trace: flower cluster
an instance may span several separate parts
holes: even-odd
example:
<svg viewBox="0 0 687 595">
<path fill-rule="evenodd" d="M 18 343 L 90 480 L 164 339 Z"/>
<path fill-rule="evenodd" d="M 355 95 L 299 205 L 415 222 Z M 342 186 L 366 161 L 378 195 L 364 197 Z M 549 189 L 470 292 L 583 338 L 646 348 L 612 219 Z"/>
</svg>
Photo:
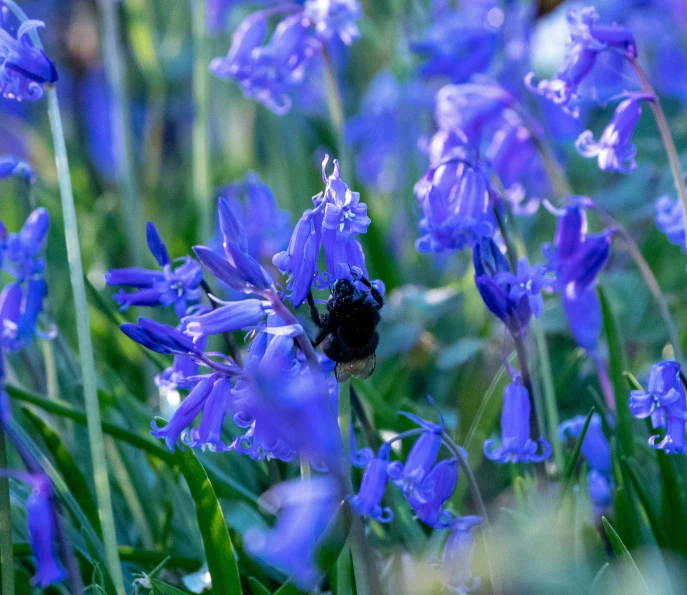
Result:
<svg viewBox="0 0 687 595">
<path fill-rule="evenodd" d="M 289 111 L 292 102 L 289 93 L 290 89 L 303 81 L 308 67 L 313 58 L 322 52 L 323 44 L 338 36 L 347 45 L 359 36 L 355 21 L 363 14 L 358 0 L 307 0 L 303 7 L 289 4 L 253 13 L 244 20 L 233 35 L 231 47 L 226 57 L 215 58 L 210 64 L 210 70 L 216 77 L 236 80 L 246 96 L 255 99 L 277 114 L 283 114 Z M 286 15 L 277 26 L 268 43 L 264 43 L 268 32 L 268 19 L 275 15 Z"/>
<path fill-rule="evenodd" d="M 0 222 L 0 267 L 14 277 L 14 282 L 6 284 L 0 295 L 1 344 L 4 351 L 17 351 L 28 345 L 34 336 L 48 338 L 54 336 L 54 330 L 43 331 L 38 329 L 38 321 L 42 312 L 44 299 L 47 295 L 47 284 L 45 280 L 45 260 L 42 255 L 50 223 L 49 213 L 43 208 L 38 208 L 30 214 L 20 232 L 8 234 L 2 222 Z"/>
<path fill-rule="evenodd" d="M 335 159 L 333 172 L 327 177 L 326 168 L 328 160 L 327 156 L 322 164 L 322 177 L 326 186 L 325 191 L 313 197 L 313 209 L 306 210 L 294 229 L 288 248 L 274 256 L 273 262 L 287 278 L 286 288 L 295 307 L 300 306 L 306 299 L 313 285 L 317 288 L 323 287 L 343 278 L 351 280 L 368 277 L 363 250 L 356 236 L 366 233 L 371 220 L 367 215 L 367 205 L 360 202 L 360 193 L 352 192 L 340 176 L 339 162 Z M 319 274 L 317 263 L 321 250 L 324 251 L 326 271 Z"/>
<path fill-rule="evenodd" d="M 687 399 L 680 364 L 674 361 L 662 361 L 653 366 L 649 376 L 647 390 L 633 390 L 630 395 L 630 410 L 634 416 L 641 419 L 650 417 L 654 429 L 664 429 L 664 436 L 654 435 L 649 440 L 649 445 L 656 449 L 660 449 L 668 453 L 687 453 L 687 439 L 685 435 L 685 425 L 687 421 Z"/>
<path fill-rule="evenodd" d="M 579 115 L 579 86 L 591 71 L 599 54 L 608 50 L 619 51 L 632 60 L 638 54 L 634 39 L 630 30 L 619 25 L 598 25 L 599 15 L 592 6 L 578 10 L 570 9 L 567 16 L 570 29 L 569 47 L 565 64 L 552 79 L 535 82 L 535 75 L 531 72 L 525 77 L 525 83 L 531 91 L 559 105 L 567 112 L 576 117 Z"/>
<path fill-rule="evenodd" d="M 611 505 L 614 487 L 611 464 L 611 451 L 609 442 L 603 432 L 601 416 L 597 413 L 593 413 L 588 428 L 581 446 L 581 453 L 589 466 L 587 480 L 591 502 L 597 515 L 603 514 Z M 579 439 L 587 418 L 579 415 L 560 424 L 558 428 L 558 438 L 562 442 Z"/>
<path fill-rule="evenodd" d="M 34 47 L 30 40 L 30 36 L 37 28 L 45 26 L 41 21 L 33 20 L 28 20 L 20 24 L 15 35 L 0 26 L 0 94 L 5 98 L 12 99 L 17 101 L 28 100 L 37 100 L 42 97 L 44 90 L 44 85 L 55 83 L 58 77 L 56 69 L 53 63 L 42 50 Z"/>
</svg>

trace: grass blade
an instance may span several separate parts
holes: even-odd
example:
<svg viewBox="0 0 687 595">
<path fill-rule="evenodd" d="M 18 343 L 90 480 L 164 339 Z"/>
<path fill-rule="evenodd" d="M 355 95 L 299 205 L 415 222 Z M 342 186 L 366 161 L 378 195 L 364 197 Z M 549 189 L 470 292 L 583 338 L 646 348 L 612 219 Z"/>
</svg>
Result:
<svg viewBox="0 0 687 595">
<path fill-rule="evenodd" d="M 604 528 L 612 548 L 617 557 L 631 574 L 633 584 L 646 590 L 644 591 L 649 595 L 651 591 L 630 553 L 618 534 L 604 515 L 602 518 Z"/>
<path fill-rule="evenodd" d="M 178 449 L 173 453 L 185 478 L 196 508 L 198 522 L 205 551 L 208 567 L 212 580 L 213 592 L 217 595 L 241 595 L 242 591 L 240 577 L 233 546 L 223 514 L 214 489 L 205 470 L 191 449 L 182 450 Z"/>
</svg>

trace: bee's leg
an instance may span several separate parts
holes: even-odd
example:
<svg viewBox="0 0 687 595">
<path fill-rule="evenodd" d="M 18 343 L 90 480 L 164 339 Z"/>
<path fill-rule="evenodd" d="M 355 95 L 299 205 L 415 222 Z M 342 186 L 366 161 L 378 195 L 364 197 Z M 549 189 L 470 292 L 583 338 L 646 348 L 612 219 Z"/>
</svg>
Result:
<svg viewBox="0 0 687 595">
<path fill-rule="evenodd" d="M 327 336 L 331 334 L 330 329 L 328 328 L 322 328 L 315 339 L 312 343 L 313 347 L 318 347 L 324 340 Z"/>
<path fill-rule="evenodd" d="M 361 277 L 359 280 L 369 289 L 372 296 L 377 304 L 379 309 L 383 308 L 384 301 L 382 296 L 380 292 L 372 285 L 368 279 Z"/>
<path fill-rule="evenodd" d="M 314 299 L 311 292 L 309 292 L 307 297 L 307 301 L 309 306 L 310 315 L 314 323 L 320 328 L 324 328 L 324 323 L 321 318 L 320 313 L 315 304 Z"/>
</svg>

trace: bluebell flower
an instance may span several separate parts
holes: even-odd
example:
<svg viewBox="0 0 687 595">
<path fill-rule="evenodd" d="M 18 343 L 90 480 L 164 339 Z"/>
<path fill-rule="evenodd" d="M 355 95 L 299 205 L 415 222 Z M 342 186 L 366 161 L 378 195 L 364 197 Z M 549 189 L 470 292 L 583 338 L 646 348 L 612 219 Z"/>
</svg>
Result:
<svg viewBox="0 0 687 595">
<path fill-rule="evenodd" d="M 654 428 L 665 427 L 665 435 L 662 439 L 659 435 L 651 436 L 648 444 L 654 448 L 663 450 L 668 453 L 687 453 L 687 440 L 685 436 L 685 424 L 687 420 L 687 401 L 684 387 L 680 375 L 681 366 L 677 361 L 664 361 L 653 365 L 649 378 L 647 391 L 633 390 L 630 395 L 630 410 L 634 416 L 641 419 L 651 417 Z"/>
<path fill-rule="evenodd" d="M 610 256 L 610 241 L 612 229 L 608 229 L 600 233 L 588 235 L 585 205 L 592 201 L 583 197 L 577 199 L 574 204 L 563 209 L 559 214 L 556 233 L 553 244 L 544 244 L 541 248 L 548 261 L 547 267 L 556 274 L 555 286 L 561 293 L 562 305 L 572 332 L 578 344 L 594 357 L 596 353 L 602 325 L 601 309 L 595 290 L 596 278 Z"/>
<path fill-rule="evenodd" d="M 186 444 L 195 448 L 208 449 L 213 452 L 224 452 L 233 447 L 233 440 L 226 444 L 222 438 L 222 430 L 225 417 L 229 412 L 232 388 L 229 378 L 219 378 L 214 383 L 203 405 L 201 422 L 197 428 L 193 428 L 182 435 L 182 441 Z"/>
<path fill-rule="evenodd" d="M 2 238 L 2 267 L 20 282 L 42 274 L 45 268 L 45 260 L 41 255 L 44 248 L 46 239 L 50 224 L 50 218 L 46 209 L 38 208 L 30 214 L 19 233 L 12 233 Z"/>
<path fill-rule="evenodd" d="M 35 182 L 35 176 L 33 171 L 29 165 L 25 162 L 9 156 L 0 157 L 0 180 L 9 177 L 20 177 L 31 183 Z"/>
<path fill-rule="evenodd" d="M 179 318 L 185 316 L 189 304 L 197 301 L 201 294 L 200 286 L 203 280 L 203 273 L 199 264 L 188 256 L 178 259 L 182 264 L 174 267 L 165 245 L 153 223 L 149 221 L 146 225 L 146 235 L 149 248 L 162 271 L 138 268 L 112 269 L 105 274 L 106 283 L 111 286 L 122 286 L 137 288 L 134 292 L 128 293 L 122 290 L 114 296 L 122 311 L 131 306 L 168 306 L 173 305 Z"/>
<path fill-rule="evenodd" d="M 598 142 L 595 142 L 591 130 L 587 130 L 580 135 L 575 144 L 577 150 L 584 158 L 598 157 L 598 165 L 601 170 L 628 173 L 636 168 L 636 147 L 631 141 L 632 135 L 641 115 L 641 100 L 654 101 L 653 97 L 644 94 L 628 98 L 619 103 L 611 121 L 602 134 Z"/>
<path fill-rule="evenodd" d="M 665 234 L 670 242 L 675 245 L 680 246 L 683 252 L 687 253 L 687 239 L 685 233 L 685 222 L 684 211 L 681 201 L 673 199 L 667 195 L 663 195 L 656 200 L 656 212 L 655 219 L 658 229 Z"/>
<path fill-rule="evenodd" d="M 265 318 L 270 307 L 269 302 L 253 299 L 247 299 L 236 302 L 223 302 L 220 307 L 203 314 L 187 316 L 182 319 L 182 325 L 185 333 L 197 341 L 211 335 L 240 330 L 251 330 L 257 327 Z"/>
<path fill-rule="evenodd" d="M 628 58 L 636 58 L 637 52 L 634 38 L 628 29 L 619 25 L 597 25 L 599 16 L 592 6 L 580 10 L 570 9 L 567 16 L 570 29 L 569 49 L 565 64 L 551 80 L 544 80 L 534 83 L 534 73 L 529 73 L 524 80 L 531 91 L 548 99 L 576 117 L 579 113 L 578 100 L 578 86 L 590 73 L 600 52 L 610 49 L 618 50 L 626 54 Z"/>
<path fill-rule="evenodd" d="M 530 438 L 530 420 L 531 406 L 528 392 L 517 377 L 512 383 L 506 386 L 503 397 L 503 407 L 501 419 L 501 429 L 502 433 L 501 446 L 497 447 L 493 440 L 486 440 L 483 448 L 486 458 L 501 463 L 510 462 L 514 463 L 541 462 L 547 459 L 551 453 L 551 448 L 548 442 L 542 437 L 536 442 Z M 538 454 L 539 447 L 542 451 Z"/>
<path fill-rule="evenodd" d="M 360 515 L 372 518 L 382 523 L 390 522 L 393 518 L 393 511 L 389 508 L 381 505 L 388 479 L 387 468 L 389 464 L 388 453 L 380 449 L 380 453 L 367 463 L 358 494 L 351 496 L 349 500 L 352 510 Z"/>
<path fill-rule="evenodd" d="M 247 253 L 258 261 L 270 260 L 275 253 L 283 249 L 288 244 L 290 233 L 290 214 L 280 209 L 272 192 L 268 186 L 262 182 L 254 172 L 248 172 L 243 181 L 233 183 L 226 186 L 219 191 L 219 195 L 227 201 L 245 231 Z"/>
<path fill-rule="evenodd" d="M 55 535 L 54 526 L 57 521 L 51 501 L 52 495 L 52 487 L 49 478 L 45 476 L 32 475 L 29 479 L 32 490 L 30 495 L 26 502 L 26 511 L 31 548 L 36 561 L 36 572 L 31 581 L 31 585 L 36 585 L 43 589 L 62 580 L 66 577 L 66 573 L 54 551 Z"/>
<path fill-rule="evenodd" d="M 304 17 L 314 25 L 316 35 L 324 41 L 328 41 L 335 37 L 339 37 L 347 46 L 359 37 L 359 32 L 355 23 L 362 15 L 362 8 L 358 0 L 306 0 L 304 7 Z"/>
<path fill-rule="evenodd" d="M 444 509 L 444 505 L 454 492 L 458 481 L 458 461 L 454 458 L 441 460 L 432 468 L 423 481 L 422 487 L 408 497 L 408 502 L 417 518 L 434 528 L 445 529 L 452 523 L 453 519 L 452 515 Z"/>
<path fill-rule="evenodd" d="M 263 495 L 262 499 L 274 510 L 280 511 L 276 523 L 272 529 L 250 528 L 244 536 L 244 545 L 247 551 L 290 577 L 299 589 L 309 591 L 317 586 L 324 573 L 317 563 L 317 551 L 318 541 L 323 535 L 328 524 L 332 520 L 341 501 L 342 495 L 335 481 L 329 475 L 301 480 L 294 480 L 276 485 Z"/>
<path fill-rule="evenodd" d="M 15 37 L 5 29 L 0 27 L 0 93 L 4 98 L 13 99 L 19 101 L 40 99 L 44 92 L 44 85 L 56 82 L 58 78 L 57 72 L 53 63 L 42 50 L 32 46 L 29 34 L 36 29 L 44 26 L 43 22 L 35 20 L 28 20 L 20 24 Z"/>
<path fill-rule="evenodd" d="M 461 250 L 466 246 L 471 245 L 480 237 L 493 234 L 496 228 L 492 204 L 493 200 L 491 187 L 486 174 L 480 167 L 461 160 L 451 160 L 434 168 L 430 169 L 416 185 L 415 193 L 424 214 L 419 225 L 422 235 L 416 242 L 416 249 L 421 252 L 439 252 L 447 250 Z"/>
<path fill-rule="evenodd" d="M 47 294 L 47 283 L 41 278 L 33 278 L 24 284 L 14 283 L 6 285 L 0 295 L 0 330 L 1 334 L 0 341 L 3 348 L 8 351 L 17 351 L 28 345 L 35 335 L 46 339 L 54 337 L 54 331 L 50 330 L 45 332 L 38 329 L 38 319 L 42 311 L 43 301 Z"/>
<path fill-rule="evenodd" d="M 477 516 L 466 516 L 457 518 L 450 528 L 450 533 L 444 547 L 441 559 L 438 564 L 448 591 L 457 595 L 464 595 L 479 588 L 481 582 L 479 577 L 473 577 L 473 564 L 475 545 L 473 529 L 482 522 L 482 518 Z"/>
<path fill-rule="evenodd" d="M 123 324 L 120 328 L 128 337 L 149 349 L 158 353 L 198 356 L 203 352 L 200 346 L 194 343 L 193 339 L 176 328 L 139 316 L 138 324 L 128 323 Z"/>
<path fill-rule="evenodd" d="M 598 516 L 605 513 L 611 508 L 613 501 L 614 483 L 611 477 L 600 472 L 595 469 L 591 469 L 587 475 L 587 481 L 590 499 L 593 508 L 594 516 Z"/>
<path fill-rule="evenodd" d="M 223 239 L 224 257 L 205 246 L 195 246 L 194 251 L 201 262 L 219 280 L 235 290 L 247 293 L 254 293 L 273 289 L 274 285 L 270 276 L 258 262 L 255 258 L 248 254 L 248 241 L 243 227 L 230 204 L 224 197 L 220 197 L 218 209 L 220 228 Z"/>
<path fill-rule="evenodd" d="M 581 447 L 582 454 L 589 464 L 591 468 L 608 477 L 611 477 L 611 452 L 610 445 L 602 429 L 602 422 L 601 417 L 597 412 L 592 415 L 588 429 Z M 564 442 L 568 439 L 576 439 L 580 436 L 586 420 L 585 416 L 579 415 L 560 424 L 558 431 L 558 436 L 560 440 Z"/>
<path fill-rule="evenodd" d="M 299 7 L 297 13 L 286 17 L 277 27 L 268 45 L 262 45 L 267 35 L 267 19 L 273 13 L 291 9 L 287 6 L 269 10 L 256 12 L 245 19 L 234 34 L 231 48 L 227 56 L 213 59 L 210 64 L 211 73 L 220 78 L 232 78 L 237 81 L 246 96 L 257 100 L 271 110 L 280 115 L 289 111 L 292 103 L 288 93 L 291 87 L 303 81 L 305 70 L 310 60 L 321 51 L 321 41 L 312 33 L 309 21 L 303 15 Z"/>
<path fill-rule="evenodd" d="M 475 283 L 487 308 L 502 321 L 513 334 L 520 334 L 526 329 L 532 315 L 539 316 L 543 309 L 543 299 L 539 292 L 549 284 L 545 278 L 546 268 L 540 265 L 530 267 L 524 258 L 520 259 L 516 275 L 512 274 L 507 260 L 493 240 L 488 237 L 483 237 L 475 245 L 473 251 L 473 262 L 475 270 Z"/>
<path fill-rule="evenodd" d="M 155 377 L 155 384 L 163 391 L 175 390 L 179 388 L 186 389 L 191 389 L 196 385 L 198 381 L 197 377 L 199 373 L 199 365 L 195 359 L 187 355 L 175 355 L 172 366 L 167 368 Z"/>
<path fill-rule="evenodd" d="M 317 261 L 320 252 L 322 232 L 322 213 L 310 209 L 305 211 L 294 229 L 288 248 L 274 256 L 273 263 L 283 274 L 287 275 L 287 282 L 286 287 L 289 292 L 289 296 L 295 307 L 300 306 L 305 300 L 317 275 Z"/>
<path fill-rule="evenodd" d="M 398 461 L 391 462 L 388 468 L 389 476 L 393 482 L 403 493 L 407 499 L 414 497 L 419 502 L 427 502 L 433 495 L 433 485 L 428 484 L 424 481 L 436 463 L 442 443 L 440 433 L 429 431 L 420 435 L 411 449 L 405 463 Z"/>
<path fill-rule="evenodd" d="M 472 74 L 486 71 L 496 53 L 501 24 L 491 22 L 488 18 L 489 11 L 494 8 L 494 3 L 480 1 L 461 5 L 461 10 L 439 13 L 421 39 L 410 43 L 411 51 L 418 54 L 425 60 L 418 70 L 422 77 L 445 77 L 456 83 L 465 82 Z"/>
</svg>

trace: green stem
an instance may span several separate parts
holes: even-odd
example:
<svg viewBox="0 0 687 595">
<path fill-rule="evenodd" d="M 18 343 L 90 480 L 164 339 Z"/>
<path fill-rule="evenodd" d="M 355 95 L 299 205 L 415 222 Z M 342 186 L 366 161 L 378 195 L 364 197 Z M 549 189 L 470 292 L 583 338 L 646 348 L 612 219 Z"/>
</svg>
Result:
<svg viewBox="0 0 687 595">
<path fill-rule="evenodd" d="M 650 82 L 646 73 L 642 67 L 636 59 L 631 59 L 630 63 L 641 85 L 642 91 L 653 96 L 655 100 L 648 102 L 652 111 L 665 149 L 678 198 L 682 205 L 684 225 L 687 229 L 687 193 L 685 185 L 685 179 L 682 170 L 679 157 L 665 114 L 660 103 L 659 98 Z"/>
<path fill-rule="evenodd" d="M 117 10 L 119 5 L 113 0 L 98 0 L 102 19 L 102 49 L 106 74 L 112 94 L 112 101 L 110 113 L 113 133 L 113 148 L 116 171 L 122 198 L 122 205 L 125 230 L 128 239 L 132 260 L 136 265 L 143 266 L 145 251 L 143 241 L 144 235 L 142 211 L 136 185 L 132 156 L 132 148 L 130 128 L 131 121 L 128 98 L 124 81 L 124 62 L 120 45 L 120 30 Z"/>
<path fill-rule="evenodd" d="M 200 226 L 200 241 L 207 241 L 213 234 L 212 199 L 209 166 L 210 168 L 209 141 L 209 95 L 208 91 L 209 77 L 209 62 L 207 46 L 206 21 L 206 0 L 191 0 L 194 47 L 193 84 L 195 111 L 193 123 L 192 137 L 193 157 L 192 161 L 193 171 L 193 192 L 196 203 Z"/>
<path fill-rule="evenodd" d="M 9 480 L 6 476 L 0 479 L 0 559 L 1 581 L 0 583 L 2 595 L 7 594 L 12 595 L 14 592 L 14 568 L 10 503 Z M 5 433 L 3 424 L 0 422 L 0 469 L 7 469 L 8 464 Z"/>
<path fill-rule="evenodd" d="M 88 309 L 85 288 L 76 214 L 65 141 L 57 94 L 53 85 L 46 87 L 49 117 L 53 138 L 62 205 L 65 236 L 70 274 L 76 317 L 76 321 L 86 413 L 88 420 L 88 434 L 99 514 L 101 520 L 104 548 L 109 571 L 118 593 L 125 594 L 121 567 L 118 553 L 102 427 L 97 391 L 97 383 Z"/>
</svg>

